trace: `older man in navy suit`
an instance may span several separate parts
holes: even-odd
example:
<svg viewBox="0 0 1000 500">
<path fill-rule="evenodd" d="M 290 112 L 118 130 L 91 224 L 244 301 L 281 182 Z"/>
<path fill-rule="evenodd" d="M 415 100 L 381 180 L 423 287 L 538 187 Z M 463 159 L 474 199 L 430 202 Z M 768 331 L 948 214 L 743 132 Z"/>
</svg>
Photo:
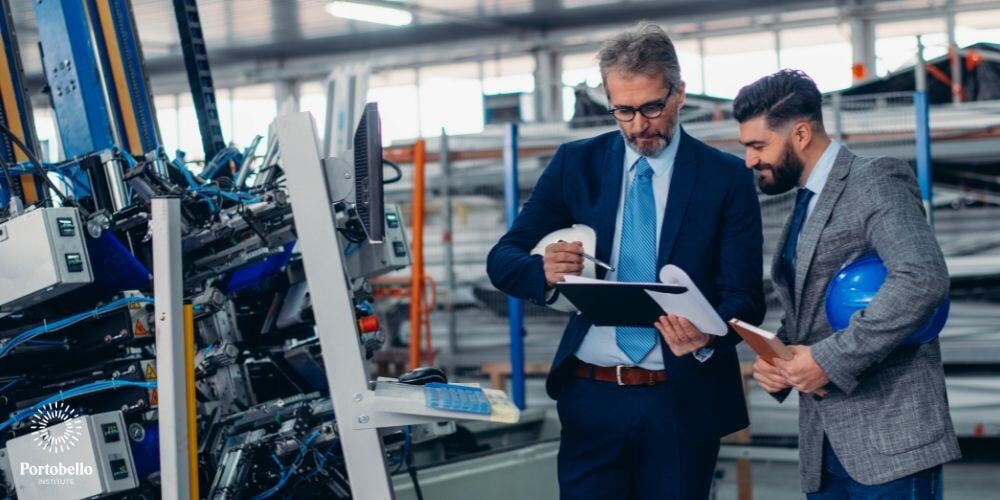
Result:
<svg viewBox="0 0 1000 500">
<path fill-rule="evenodd" d="M 557 299 L 553 284 L 582 270 L 580 242 L 549 245 L 542 257 L 529 252 L 547 233 L 579 223 L 595 228 L 597 239 L 596 257 L 613 265 L 615 271 L 598 270 L 598 278 L 621 281 L 655 281 L 660 268 L 669 263 L 684 269 L 724 319 L 737 318 L 759 324 L 765 311 L 762 283 L 762 237 L 760 211 L 752 175 L 738 159 L 691 138 L 678 124 L 686 93 L 673 44 L 659 27 L 645 23 L 606 42 L 598 57 L 611 112 L 621 130 L 560 146 L 510 229 L 488 255 L 488 273 L 495 286 L 506 293 L 541 305 Z M 563 431 L 557 469 L 562 498 L 611 499 L 636 498 L 702 499 L 707 498 L 722 436 L 746 427 L 748 420 L 735 346 L 739 338 L 733 331 L 722 337 L 706 335 L 682 317 L 668 316 L 648 328 L 596 327 L 582 315 L 571 316 L 547 379 L 547 392 L 556 400 Z"/>
</svg>

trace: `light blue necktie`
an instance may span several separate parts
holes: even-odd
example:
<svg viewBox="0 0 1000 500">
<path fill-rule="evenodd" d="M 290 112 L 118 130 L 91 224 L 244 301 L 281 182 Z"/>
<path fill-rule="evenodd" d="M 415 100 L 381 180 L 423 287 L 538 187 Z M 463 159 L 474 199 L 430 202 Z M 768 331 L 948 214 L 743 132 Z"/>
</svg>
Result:
<svg viewBox="0 0 1000 500">
<path fill-rule="evenodd" d="M 630 187 L 625 201 L 619 250 L 618 273 L 618 281 L 627 282 L 655 282 L 657 249 L 656 232 L 656 211 L 651 179 L 653 171 L 645 157 L 640 157 L 634 165 L 635 175 Z M 616 344 L 635 363 L 639 363 L 653 348 L 657 342 L 656 332 L 655 328 L 635 327 L 616 327 Z"/>
</svg>

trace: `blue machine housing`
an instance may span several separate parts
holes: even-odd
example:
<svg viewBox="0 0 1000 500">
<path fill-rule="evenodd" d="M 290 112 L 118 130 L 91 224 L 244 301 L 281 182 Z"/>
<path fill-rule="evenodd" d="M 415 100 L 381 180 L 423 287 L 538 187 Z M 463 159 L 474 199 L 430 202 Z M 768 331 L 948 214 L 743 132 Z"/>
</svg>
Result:
<svg viewBox="0 0 1000 500">
<path fill-rule="evenodd" d="M 45 2 L 32 2 L 38 25 L 39 37 L 47 80 L 51 89 L 51 97 L 66 158 L 70 159 L 110 149 L 115 146 L 114 130 L 103 91 L 104 87 L 91 40 L 87 14 L 82 1 L 49 1 Z"/>
</svg>

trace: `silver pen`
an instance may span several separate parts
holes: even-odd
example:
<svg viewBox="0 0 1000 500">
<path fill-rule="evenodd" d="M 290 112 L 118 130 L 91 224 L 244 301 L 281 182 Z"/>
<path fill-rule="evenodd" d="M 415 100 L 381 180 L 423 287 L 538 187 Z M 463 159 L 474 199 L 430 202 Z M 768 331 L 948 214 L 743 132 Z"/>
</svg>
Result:
<svg viewBox="0 0 1000 500">
<path fill-rule="evenodd" d="M 578 255 L 592 262 L 596 265 L 601 267 L 609 271 L 615 271 L 614 267 L 584 252 L 580 252 Z M 559 243 L 569 243 L 563 240 L 559 240 Z"/>
</svg>

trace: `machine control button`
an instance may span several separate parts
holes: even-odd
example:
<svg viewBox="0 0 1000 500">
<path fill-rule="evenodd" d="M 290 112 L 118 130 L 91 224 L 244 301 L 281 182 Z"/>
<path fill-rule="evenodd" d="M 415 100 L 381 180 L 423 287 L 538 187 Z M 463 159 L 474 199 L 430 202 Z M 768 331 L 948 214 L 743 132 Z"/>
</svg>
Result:
<svg viewBox="0 0 1000 500">
<path fill-rule="evenodd" d="M 406 251 L 406 247 L 404 243 L 399 241 L 393 241 L 393 250 L 396 257 L 405 257 L 407 253 Z"/>
<path fill-rule="evenodd" d="M 129 472 L 127 464 L 125 459 L 114 459 L 110 461 L 110 467 L 113 479 L 117 481 L 120 480 L 125 479 L 129 477 Z"/>
<path fill-rule="evenodd" d="M 64 217 L 60 217 L 56 219 L 56 220 L 60 236 L 66 237 L 70 237 L 75 236 L 75 227 L 74 222 L 72 218 Z"/>
<path fill-rule="evenodd" d="M 69 272 L 83 272 L 83 261 L 82 257 L 80 253 L 69 253 L 65 254 L 65 258 L 67 266 Z"/>
<path fill-rule="evenodd" d="M 111 423 L 106 423 L 101 426 L 103 436 L 106 443 L 118 442 L 121 438 L 120 430 L 117 424 L 113 422 Z"/>
</svg>

